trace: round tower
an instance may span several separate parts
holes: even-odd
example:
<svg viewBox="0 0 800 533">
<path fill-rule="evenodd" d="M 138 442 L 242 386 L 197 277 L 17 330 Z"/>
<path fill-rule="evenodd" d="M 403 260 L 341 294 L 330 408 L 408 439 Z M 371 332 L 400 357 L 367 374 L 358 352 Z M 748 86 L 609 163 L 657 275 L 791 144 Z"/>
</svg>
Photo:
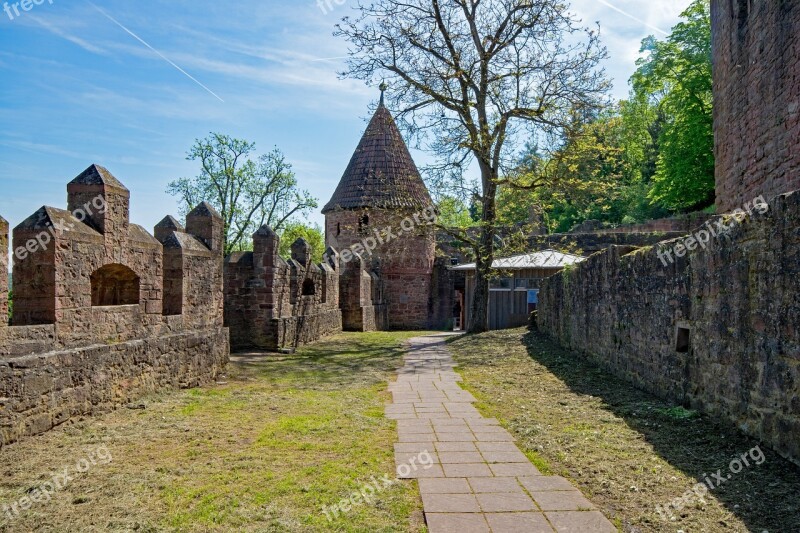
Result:
<svg viewBox="0 0 800 533">
<path fill-rule="evenodd" d="M 394 329 L 424 329 L 430 324 L 430 300 L 435 251 L 435 238 L 432 223 L 435 213 L 431 197 L 391 114 L 384 104 L 385 85 L 382 85 L 380 102 L 333 196 L 322 211 L 326 218 L 326 244 L 339 250 L 343 263 L 348 259 L 348 252 L 359 254 L 381 278 L 384 283 L 390 327 Z"/>
</svg>

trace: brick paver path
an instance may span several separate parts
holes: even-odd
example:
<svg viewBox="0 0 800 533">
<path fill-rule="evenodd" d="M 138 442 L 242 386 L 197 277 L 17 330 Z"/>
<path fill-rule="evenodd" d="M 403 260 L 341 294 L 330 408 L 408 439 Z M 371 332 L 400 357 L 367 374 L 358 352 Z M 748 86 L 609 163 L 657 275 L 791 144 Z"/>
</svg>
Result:
<svg viewBox="0 0 800 533">
<path fill-rule="evenodd" d="M 390 384 L 394 402 L 386 408 L 387 417 L 397 420 L 399 436 L 395 449 L 399 477 L 418 479 L 429 533 L 526 532 L 612 533 L 618 531 L 587 499 L 563 477 L 542 476 L 515 444 L 513 437 L 494 420 L 483 418 L 472 404 L 474 397 L 457 384 L 462 379 L 453 369 L 454 363 L 442 336 L 413 338 L 397 381 Z M 410 467 L 419 464 L 421 456 L 429 464 L 427 452 L 434 463 L 430 468 Z"/>
</svg>

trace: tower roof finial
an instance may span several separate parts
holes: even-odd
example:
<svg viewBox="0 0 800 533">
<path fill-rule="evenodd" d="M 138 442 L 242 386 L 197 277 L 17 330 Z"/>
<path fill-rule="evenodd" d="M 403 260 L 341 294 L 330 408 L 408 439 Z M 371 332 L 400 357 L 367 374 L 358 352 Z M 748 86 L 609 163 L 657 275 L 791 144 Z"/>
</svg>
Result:
<svg viewBox="0 0 800 533">
<path fill-rule="evenodd" d="M 381 106 L 385 105 L 384 104 L 384 94 L 385 92 L 388 88 L 388 86 L 384 80 L 380 85 L 379 88 L 381 92 L 380 105 Z"/>
</svg>

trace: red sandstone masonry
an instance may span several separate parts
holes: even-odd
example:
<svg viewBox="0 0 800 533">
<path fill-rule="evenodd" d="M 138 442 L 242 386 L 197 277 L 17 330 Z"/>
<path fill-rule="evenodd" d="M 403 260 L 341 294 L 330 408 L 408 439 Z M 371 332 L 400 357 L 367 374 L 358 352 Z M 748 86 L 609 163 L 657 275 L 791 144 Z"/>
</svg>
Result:
<svg viewBox="0 0 800 533">
<path fill-rule="evenodd" d="M 717 212 L 729 212 L 762 195 L 768 198 L 800 188 L 800 2 L 790 1 L 712 0 L 712 26 L 714 59 L 715 127 L 715 141 L 717 188 Z"/>
<path fill-rule="evenodd" d="M 8 270 L 8 256 L 5 252 L 8 248 L 8 239 L 9 225 L 6 220 L 0 217 L 0 328 L 5 328 L 8 324 Z"/>
<path fill-rule="evenodd" d="M 202 204 L 188 216 L 188 229 L 158 227 L 155 232 L 168 244 L 168 251 L 142 227 L 129 223 L 129 192 L 108 170 L 94 164 L 67 186 L 69 211 L 44 206 L 14 229 L 14 305 L 13 327 L 0 322 L 0 446 L 50 429 L 75 416 L 102 412 L 145 393 L 169 387 L 190 387 L 212 382 L 225 366 L 229 352 L 228 332 L 222 326 L 222 220 L 213 210 Z M 174 306 L 168 316 L 163 316 L 164 277 L 169 278 Z M 8 280 L 0 284 L 0 308 L 6 313 Z M 8 245 L 8 224 L 0 224 L 0 243 Z M 164 256 L 171 258 L 169 273 L 162 269 Z M 7 269 L 5 254 L 1 254 L 0 268 Z"/>
<path fill-rule="evenodd" d="M 417 223 L 414 219 L 415 214 L 420 218 L 419 213 L 406 209 L 389 210 L 383 209 L 362 209 L 358 210 L 334 210 L 326 213 L 326 238 L 328 246 L 334 246 L 343 254 L 345 250 L 356 250 L 364 259 L 368 267 L 376 272 L 385 285 L 385 298 L 388 309 L 388 327 L 394 329 L 424 329 L 431 326 L 431 300 L 435 253 L 435 236 L 432 227 Z M 375 232 L 384 233 L 388 227 L 398 236 L 389 242 L 380 243 Z M 375 239 L 376 247 L 371 254 L 364 250 L 362 244 L 367 239 Z M 414 231 L 402 232 L 404 219 L 414 221 Z"/>
<path fill-rule="evenodd" d="M 707 250 L 698 249 L 666 267 L 654 247 L 627 254 L 617 247 L 598 253 L 570 271 L 545 280 L 540 293 L 538 320 L 540 329 L 571 349 L 587 354 L 614 373 L 655 394 L 729 420 L 746 433 L 761 440 L 795 462 L 800 461 L 800 331 L 800 206 L 800 191 L 774 198 L 766 215 L 756 214 L 726 235 L 712 240 Z M 688 328 L 690 344 L 687 352 L 678 349 L 678 328 Z M 669 250 L 677 241 L 662 243 Z"/>
<path fill-rule="evenodd" d="M 329 250 L 327 257 L 332 258 L 317 266 L 311 262 L 312 251 L 306 240 L 298 239 L 292 246 L 292 259 L 286 261 L 278 255 L 280 239 L 271 228 L 264 226 L 253 235 L 254 251 L 233 253 L 225 260 L 225 323 L 230 328 L 232 345 L 237 349 L 255 348 L 269 350 L 290 349 L 342 331 L 342 314 L 339 308 L 339 268 L 334 250 Z"/>
</svg>

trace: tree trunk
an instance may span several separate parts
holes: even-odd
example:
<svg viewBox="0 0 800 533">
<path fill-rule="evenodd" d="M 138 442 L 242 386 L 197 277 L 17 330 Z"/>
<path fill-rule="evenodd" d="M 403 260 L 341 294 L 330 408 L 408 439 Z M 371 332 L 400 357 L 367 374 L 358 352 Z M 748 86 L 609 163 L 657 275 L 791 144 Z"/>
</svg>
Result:
<svg viewBox="0 0 800 533">
<path fill-rule="evenodd" d="M 482 221 L 482 229 L 478 248 L 476 252 L 476 273 L 474 294 L 471 304 L 471 315 L 467 329 L 467 333 L 480 333 L 488 330 L 489 307 L 489 298 L 490 294 L 489 285 L 492 264 L 494 260 L 495 243 L 496 201 L 497 186 L 495 181 L 496 173 L 488 166 L 482 166 L 484 191 Z"/>
<path fill-rule="evenodd" d="M 491 261 L 488 264 L 479 256 L 476 266 L 475 286 L 471 306 L 470 320 L 467 329 L 467 333 L 481 333 L 488 330 L 489 300 L 489 280 Z"/>
</svg>

